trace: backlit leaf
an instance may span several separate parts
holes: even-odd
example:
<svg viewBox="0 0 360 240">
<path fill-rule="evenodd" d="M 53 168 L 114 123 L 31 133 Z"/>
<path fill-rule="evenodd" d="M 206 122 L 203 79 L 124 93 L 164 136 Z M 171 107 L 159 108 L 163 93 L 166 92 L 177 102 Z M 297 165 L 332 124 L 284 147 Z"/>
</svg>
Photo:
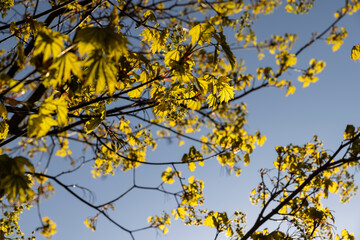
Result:
<svg viewBox="0 0 360 240">
<path fill-rule="evenodd" d="M 212 35 L 215 31 L 215 28 L 209 23 L 200 23 L 202 24 L 198 24 L 191 29 L 190 28 L 189 34 L 191 37 L 192 41 L 192 45 L 195 45 L 196 41 L 201 47 L 205 42 L 210 43 L 212 36 Z"/>
<path fill-rule="evenodd" d="M 207 97 L 207 99 L 209 107 L 213 107 L 217 106 L 217 97 L 215 95 L 211 94 Z"/>
<path fill-rule="evenodd" d="M 169 36 L 169 30 L 166 28 L 161 30 L 156 28 L 151 29 L 147 28 L 145 28 L 141 34 L 138 36 L 142 36 L 143 37 L 143 41 L 151 43 L 151 45 L 150 49 L 153 54 L 160 51 L 164 48 L 165 48 L 165 45 Z"/>
<path fill-rule="evenodd" d="M 76 76 L 81 79 L 82 77 L 81 63 L 78 59 L 77 55 L 71 52 L 67 52 L 67 53 L 61 56 L 57 59 L 53 65 L 51 65 L 50 70 L 54 71 L 55 73 L 55 81 L 51 84 L 54 86 L 61 86 L 68 82 L 70 82 L 71 78 L 71 73 L 72 73 Z"/>
<path fill-rule="evenodd" d="M 117 70 L 115 66 L 109 60 L 109 59 L 104 56 L 99 52 L 97 52 L 89 57 L 84 64 L 88 67 L 87 79 L 85 81 L 85 86 L 95 86 L 96 92 L 98 94 L 104 91 L 107 86 L 110 96 L 114 93 L 117 81 L 116 76 Z"/>
<path fill-rule="evenodd" d="M 29 160 L 23 157 L 19 157 L 11 158 L 6 155 L 1 155 L 0 158 L 0 200 L 4 194 L 10 203 L 17 202 L 24 203 L 32 199 L 35 194 L 30 187 L 30 181 L 28 177 L 25 173 L 27 170 L 34 171 L 34 167 Z"/>
<path fill-rule="evenodd" d="M 105 119 L 106 115 L 106 107 L 104 103 L 100 103 L 97 107 L 96 109 L 95 107 L 94 115 L 98 115 L 97 116 L 91 117 L 85 124 L 86 133 L 88 134 L 95 130 L 102 122 Z"/>
<path fill-rule="evenodd" d="M 35 43 L 33 55 L 36 56 L 41 54 L 43 55 L 42 60 L 43 62 L 47 61 L 50 57 L 56 58 L 61 52 L 64 48 L 64 43 L 62 42 L 68 40 L 68 36 L 62 34 L 45 27 L 43 27 L 38 33 Z"/>
<path fill-rule="evenodd" d="M 68 121 L 68 106 L 67 102 L 64 97 L 60 97 L 62 98 L 57 98 L 54 102 L 56 105 L 56 109 L 57 119 L 59 126 L 63 126 L 67 125 Z"/>
<path fill-rule="evenodd" d="M 0 124 L 0 140 L 5 139 L 7 137 L 9 129 L 9 126 L 6 121 L 1 121 Z"/>
<path fill-rule="evenodd" d="M 128 53 L 127 45 L 128 41 L 121 33 L 116 33 L 113 28 L 109 27 L 102 28 L 96 27 L 92 27 L 90 28 L 84 28 L 79 30 L 76 34 L 75 41 L 77 44 L 79 52 L 82 56 L 86 54 L 90 54 L 94 51 L 100 50 L 104 52 L 108 57 L 115 57 L 115 60 L 118 61 L 120 57 Z"/>
<path fill-rule="evenodd" d="M 38 138 L 46 135 L 53 125 L 54 126 L 58 125 L 58 122 L 55 120 L 49 115 L 44 115 L 34 114 L 29 117 L 28 124 L 28 129 L 27 133 L 28 137 L 33 137 Z"/>
</svg>

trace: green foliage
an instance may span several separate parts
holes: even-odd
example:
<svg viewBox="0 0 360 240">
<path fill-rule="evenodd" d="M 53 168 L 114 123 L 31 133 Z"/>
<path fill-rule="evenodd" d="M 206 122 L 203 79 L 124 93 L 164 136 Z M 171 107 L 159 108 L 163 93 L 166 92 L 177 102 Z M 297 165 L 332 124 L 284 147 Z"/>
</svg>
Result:
<svg viewBox="0 0 360 240">
<path fill-rule="evenodd" d="M 68 112 L 67 103 L 64 97 L 62 97 L 55 99 L 51 96 L 44 101 L 40 106 L 39 110 L 39 114 L 35 114 L 29 117 L 28 126 L 29 126 L 28 131 L 28 137 L 34 137 L 34 136 L 38 138 L 46 135 L 52 126 L 58 126 L 56 125 L 63 126 L 68 123 L 68 118 L 67 114 Z M 52 118 L 53 113 L 57 115 L 57 121 Z"/>
<path fill-rule="evenodd" d="M 304 0 L 306 1 L 300 0 L 287 0 L 287 4 L 285 7 L 286 11 L 290 13 L 291 13 L 299 14 L 308 13 L 311 8 L 312 8 L 315 1 L 316 0 Z"/>
<path fill-rule="evenodd" d="M 51 29 L 44 27 L 36 34 L 38 34 L 36 39 L 35 44 L 33 55 L 35 57 L 39 56 L 42 63 L 46 62 L 51 57 L 54 59 L 58 57 L 62 50 L 64 50 L 64 45 L 63 41 L 69 40 L 67 36 L 55 31 L 52 31 Z"/>
<path fill-rule="evenodd" d="M 5 122 L 7 121 L 1 121 L 0 124 L 0 139 L 5 139 L 7 137 L 9 129 L 7 128 L 9 128 L 7 123 Z"/>
<path fill-rule="evenodd" d="M 78 59 L 77 55 L 71 52 L 67 52 L 61 56 L 50 66 L 50 71 L 54 74 L 50 76 L 52 77 L 46 78 L 46 83 L 44 83 L 47 87 L 51 84 L 54 88 L 62 86 L 70 82 L 71 78 L 71 73 L 72 73 L 81 80 L 83 74 L 81 68 L 81 64 Z"/>
<path fill-rule="evenodd" d="M 143 37 L 143 39 L 142 40 L 151 44 L 151 51 L 153 54 L 160 51 L 165 48 L 167 40 L 167 39 L 169 36 L 169 30 L 165 28 L 163 29 L 159 29 L 158 26 L 155 25 L 155 27 L 150 29 L 148 28 L 144 28 L 143 32 L 139 35 Z"/>
<path fill-rule="evenodd" d="M 0 11 L 2 15 L 2 17 L 5 17 L 7 15 L 7 11 L 11 9 L 10 8 L 14 5 L 14 0 L 1 0 L 0 3 Z"/>
<path fill-rule="evenodd" d="M 321 202 L 332 194 L 338 194 L 342 203 L 348 202 L 357 190 L 353 170 L 360 158 L 359 128 L 349 124 L 345 129 L 343 142 L 335 152 L 325 150 L 317 137 L 303 145 L 277 146 L 273 169 L 260 169 L 261 181 L 250 194 L 250 201 L 260 208 L 259 215 L 251 227 L 246 228 L 246 213 L 240 211 L 228 212 L 205 208 L 205 181 L 198 179 L 197 170 L 209 161 L 216 161 L 231 174 L 240 175 L 243 165 L 248 165 L 256 147 L 262 146 L 267 139 L 260 131 L 249 131 L 245 97 L 269 87 L 285 90 L 282 94 L 287 96 L 294 94 L 297 86 L 307 87 L 319 80 L 319 75 L 325 67 L 325 62 L 311 59 L 306 67 L 302 69 L 299 55 L 314 43 L 322 40 L 336 51 L 340 48 L 348 34 L 346 29 L 336 25 L 344 17 L 360 10 L 359 0 L 349 0 L 334 13 L 335 19 L 322 33 L 316 34 L 302 46 L 295 45 L 298 35 L 293 33 L 274 34 L 264 39 L 252 27 L 263 14 L 276 14 L 279 7 L 288 13 L 299 14 L 309 13 L 316 0 L 196 1 L 51 1 L 39 3 L 33 0 L 16 2 L 1 0 L 0 11 L 3 16 L 1 42 L 8 47 L 0 51 L 0 151 L 0 200 L 3 216 L 0 220 L 0 239 L 23 237 L 18 221 L 22 210 L 53 196 L 55 184 L 96 212 L 84 220 L 85 226 L 95 231 L 102 216 L 134 238 L 133 233 L 150 228 L 158 229 L 166 235 L 173 220 L 182 221 L 185 225 L 206 226 L 217 231 L 215 239 L 221 234 L 230 239 L 355 239 L 346 229 L 339 234 L 332 229 L 335 221 L 331 210 Z M 147 226 L 136 229 L 128 229 L 109 214 L 116 203 L 134 189 L 158 191 L 175 199 L 173 210 L 149 217 Z M 63 177 L 73 175 L 76 182 L 78 170 L 87 164 L 91 164 L 91 176 L 97 178 L 116 174 L 131 175 L 132 186 L 124 193 L 102 204 L 95 205 L 86 194 L 77 194 L 76 186 L 85 192 L 90 191 L 87 186 L 69 185 Z M 170 156 L 165 160 L 148 158 L 158 145 L 175 140 L 185 149 L 180 159 Z M 153 179 L 160 182 L 156 187 L 139 185 L 135 171 L 145 165 L 151 167 L 160 166 Z M 40 217 L 40 226 L 37 230 L 46 238 L 51 238 L 56 232 L 56 224 L 48 217 Z M 259 65 L 252 71 L 247 70 L 242 54 L 237 54 L 242 49 L 253 50 Z M 70 160 L 67 170 L 52 169 L 51 174 L 47 172 L 55 155 Z M 360 46 L 353 46 L 350 57 L 355 61 L 360 60 Z M 288 227 L 268 228 L 275 219 L 285 222 Z M 19 9 L 27 9 L 23 17 Z M 41 160 L 45 152 L 48 161 Z"/>
<path fill-rule="evenodd" d="M 81 29 L 78 31 L 74 41 L 77 45 L 79 52 L 81 56 L 88 54 L 91 56 L 94 52 L 100 51 L 110 58 L 114 58 L 117 62 L 120 57 L 128 53 L 127 42 L 126 38 L 120 33 L 115 31 L 110 25 L 109 27 L 103 28 L 96 27 L 86 28 Z"/>
<path fill-rule="evenodd" d="M 30 201 L 34 197 L 35 193 L 31 188 L 31 180 L 30 175 L 26 174 L 26 171 L 29 170 L 33 173 L 35 171 L 33 165 L 29 161 L 29 160 L 23 157 L 19 157 L 11 158 L 6 155 L 1 155 L 0 158 L 0 187 L 0 197 L 1 201 L 5 196 L 9 202 L 15 202 L 26 203 Z"/>
<path fill-rule="evenodd" d="M 20 239 L 24 239 L 25 235 L 21 230 L 19 224 L 20 216 L 23 212 L 25 210 L 29 210 L 31 206 L 32 205 L 26 204 L 28 205 L 12 206 L 8 206 L 2 201 L 0 201 L 0 204 L 3 211 L 2 210 L 2 215 L 0 219 L 0 237 L 3 239 L 14 239 L 18 240 Z M 27 240 L 34 240 L 36 236 L 26 237 Z"/>
</svg>

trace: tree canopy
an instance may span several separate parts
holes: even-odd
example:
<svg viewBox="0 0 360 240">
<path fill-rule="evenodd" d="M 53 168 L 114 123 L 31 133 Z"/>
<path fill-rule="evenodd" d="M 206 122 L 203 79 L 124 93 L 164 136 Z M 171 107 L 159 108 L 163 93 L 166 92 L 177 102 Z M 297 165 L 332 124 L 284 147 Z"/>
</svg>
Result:
<svg viewBox="0 0 360 240">
<path fill-rule="evenodd" d="M 337 149 L 327 150 L 317 136 L 303 145 L 277 146 L 272 169 L 260 169 L 260 181 L 249 194 L 251 203 L 260 208 L 255 222 L 247 222 L 246 210 L 242 209 L 232 212 L 205 208 L 204 187 L 207 182 L 195 177 L 195 172 L 210 161 L 216 161 L 232 175 L 239 176 L 249 163 L 255 148 L 263 145 L 267 138 L 258 131 L 248 131 L 246 96 L 273 88 L 279 89 L 279 93 L 287 96 L 295 94 L 296 85 L 307 87 L 319 80 L 318 74 L 327 66 L 322 59 L 309 59 L 305 67 L 299 67 L 298 56 L 318 42 L 331 45 L 329 52 L 340 49 L 348 33 L 344 27 L 338 26 L 342 19 L 357 12 L 360 8 L 359 0 L 344 0 L 326 28 L 314 33 L 306 43 L 294 49 L 298 34 L 273 35 L 261 40 L 253 27 L 261 16 L 276 13 L 280 9 L 294 15 L 308 14 L 316 0 L 253 0 L 249 1 L 197 0 L 132 1 L 98 0 L 26 0 L 22 1 L 0 0 L 1 21 L 0 82 L 0 205 L 2 212 L 0 223 L 0 239 L 33 239 L 38 232 L 50 239 L 57 231 L 56 223 L 40 209 L 41 204 L 61 189 L 85 206 L 94 214 L 83 219 L 85 226 L 95 231 L 99 221 L 110 223 L 134 240 L 138 232 L 153 229 L 166 234 L 175 220 L 193 226 L 206 226 L 214 230 L 215 240 L 221 236 L 231 239 L 326 239 L 347 240 L 355 237 L 346 230 L 336 230 L 333 212 L 321 202 L 332 194 L 338 194 L 343 203 L 348 202 L 357 190 L 353 175 L 360 158 L 360 129 L 350 124 L 344 127 L 343 141 Z M 160 192 L 173 200 L 173 209 L 147 217 L 147 226 L 140 225 L 133 228 L 115 214 L 124 197 L 136 190 Z M 113 174 L 127 176 L 133 184 L 113 198 L 101 202 L 93 200 L 91 186 L 79 184 L 83 168 L 97 180 Z M 151 153 L 166 141 L 188 148 L 180 159 L 169 158 L 163 159 L 152 158 Z M 38 210 L 39 226 L 31 235 L 24 234 L 18 220 L 25 209 Z M 145 166 L 149 169 L 161 168 L 161 173 L 154 176 L 159 185 L 146 185 L 138 182 L 136 172 Z M 259 60 L 255 72 L 246 71 L 246 63 L 237 52 L 249 49 Z M 360 60 L 360 43 L 348 55 L 355 61 Z M 55 158 L 64 158 L 61 170 L 51 166 Z"/>
</svg>

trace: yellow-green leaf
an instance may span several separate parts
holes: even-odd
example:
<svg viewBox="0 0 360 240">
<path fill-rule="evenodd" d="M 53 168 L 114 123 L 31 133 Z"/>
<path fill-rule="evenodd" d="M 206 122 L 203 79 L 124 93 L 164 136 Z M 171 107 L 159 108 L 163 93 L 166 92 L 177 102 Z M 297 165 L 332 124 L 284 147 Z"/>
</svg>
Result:
<svg viewBox="0 0 360 240">
<path fill-rule="evenodd" d="M 50 116 L 52 114 L 56 112 L 57 116 L 57 120 L 59 125 L 62 126 L 66 125 L 68 121 L 68 115 L 67 117 L 68 111 L 67 102 L 65 98 L 63 96 L 59 97 L 61 98 L 53 99 L 53 96 L 52 96 L 48 98 L 41 104 L 39 111 L 39 115 L 46 115 Z"/>
<path fill-rule="evenodd" d="M 7 119 L 7 113 L 8 113 L 6 108 L 4 104 L 2 103 L 0 103 L 0 117 L 4 118 L 2 119 L 5 120 Z"/>
<path fill-rule="evenodd" d="M 181 56 L 181 52 L 176 49 L 171 51 L 170 51 L 164 55 L 166 56 L 165 57 L 164 62 L 166 66 L 171 66 L 173 61 L 177 61 L 176 62 L 180 60 Z"/>
<path fill-rule="evenodd" d="M 95 130 L 101 123 L 102 121 L 103 120 L 99 117 L 94 117 L 92 118 L 85 123 L 86 134 L 88 134 Z"/>
<path fill-rule="evenodd" d="M 190 35 L 192 40 L 192 43 L 194 46 L 197 41 L 198 43 L 198 44 L 202 46 L 204 42 L 210 43 L 212 35 L 215 31 L 215 28 L 209 23 L 202 23 L 195 26 L 191 29 L 190 28 L 189 35 Z"/>
<path fill-rule="evenodd" d="M 102 122 L 105 119 L 106 115 L 106 107 L 104 103 L 100 103 L 95 109 L 94 114 L 97 115 L 89 119 L 85 124 L 86 133 L 88 134 L 95 130 Z"/>
<path fill-rule="evenodd" d="M 64 48 L 64 44 L 63 41 L 68 40 L 68 36 L 62 34 L 45 27 L 43 27 L 38 33 L 37 37 L 35 42 L 33 56 L 37 56 L 41 54 L 43 55 L 42 60 L 43 62 L 47 61 L 50 57 L 51 55 L 54 59 L 55 58 L 59 55 Z"/>
<path fill-rule="evenodd" d="M 52 115 L 42 115 L 34 114 L 29 117 L 28 124 L 28 131 L 27 133 L 28 137 L 33 137 L 38 138 L 46 135 L 51 128 L 53 126 L 54 126 L 58 125 L 57 121 L 54 120 L 51 116 Z"/>
<path fill-rule="evenodd" d="M 70 81 L 71 79 L 71 72 L 80 79 L 82 78 L 81 61 L 78 60 L 78 56 L 71 52 L 69 52 L 59 57 L 50 68 L 55 74 L 54 79 L 55 77 L 55 83 L 54 81 L 52 85 L 56 87 L 56 86 L 60 86 Z"/>
<path fill-rule="evenodd" d="M 230 100 L 234 98 L 234 88 L 228 85 L 226 85 L 219 91 L 219 95 L 220 103 L 224 102 L 228 103 L 227 102 Z"/>
<path fill-rule="evenodd" d="M 34 168 L 28 159 L 23 157 L 19 157 L 11 158 L 6 155 L 1 155 L 0 158 L 0 199 L 4 194 L 10 203 L 16 202 L 25 203 L 33 198 L 35 194 L 30 187 L 31 182 L 25 173 L 27 169 L 33 172 Z"/>
<path fill-rule="evenodd" d="M 63 97 L 57 99 L 53 102 L 57 105 L 56 106 L 57 119 L 59 126 L 63 126 L 67 125 L 68 121 L 68 105 L 66 99 Z"/>
<path fill-rule="evenodd" d="M 1 121 L 0 124 L 0 139 L 5 139 L 7 136 L 9 129 L 9 125 L 5 122 L 7 121 Z"/>
<path fill-rule="evenodd" d="M 169 36 L 169 29 L 165 28 L 161 30 L 160 30 L 156 28 L 151 29 L 147 28 L 144 28 L 143 32 L 138 36 L 143 36 L 143 41 L 151 43 L 151 45 L 150 49 L 153 54 L 159 51 L 160 51 L 164 48 L 167 41 L 167 39 Z"/>
<path fill-rule="evenodd" d="M 103 28 L 96 27 L 87 28 L 81 29 L 77 32 L 75 39 L 79 50 L 79 52 L 82 56 L 86 54 L 91 54 L 91 52 L 97 50 L 104 51 L 108 57 L 115 57 L 115 60 L 118 61 L 120 57 L 128 53 L 127 45 L 128 41 L 121 33 L 116 33 L 113 28 L 109 27 Z"/>
<path fill-rule="evenodd" d="M 213 107 L 217 106 L 217 97 L 215 95 L 211 94 L 207 97 L 207 99 L 209 107 Z"/>
<path fill-rule="evenodd" d="M 117 70 L 113 63 L 110 62 L 108 58 L 104 56 L 99 52 L 97 52 L 89 57 L 85 63 L 89 70 L 87 77 L 85 81 L 85 85 L 95 86 L 96 92 L 98 94 L 104 91 L 106 86 L 107 86 L 110 96 L 114 93 L 117 80 L 116 81 Z"/>
</svg>

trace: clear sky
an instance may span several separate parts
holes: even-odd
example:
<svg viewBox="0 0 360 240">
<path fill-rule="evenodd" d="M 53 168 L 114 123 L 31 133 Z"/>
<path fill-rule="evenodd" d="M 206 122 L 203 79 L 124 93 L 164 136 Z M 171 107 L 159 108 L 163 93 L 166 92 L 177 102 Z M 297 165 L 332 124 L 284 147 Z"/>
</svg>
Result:
<svg viewBox="0 0 360 240">
<path fill-rule="evenodd" d="M 360 42 L 360 13 L 345 17 L 338 25 L 347 27 L 348 37 L 341 49 L 334 53 L 324 41 L 319 41 L 303 52 L 298 58 L 299 66 L 306 67 L 311 58 L 326 61 L 326 68 L 319 76 L 319 81 L 304 89 L 297 81 L 297 74 L 288 75 L 288 79 L 292 79 L 297 89 L 294 95 L 285 97 L 285 91 L 269 88 L 261 90 L 248 96 L 244 99 L 249 109 L 247 131 L 252 132 L 258 130 L 268 138 L 263 147 L 258 147 L 252 156 L 250 165 L 243 168 L 242 176 L 238 177 L 228 175 L 226 169 L 220 166 L 215 159 L 207 162 L 204 167 L 197 167 L 195 176 L 205 181 L 205 203 L 202 207 L 222 211 L 230 211 L 239 210 L 248 213 L 248 226 L 251 226 L 260 209 L 251 205 L 249 199 L 250 192 L 260 181 L 259 168 L 271 168 L 276 156 L 274 146 L 292 143 L 301 145 L 311 140 L 314 133 L 324 142 L 324 149 L 336 150 L 341 142 L 346 125 L 350 123 L 359 126 L 360 113 L 359 109 L 360 71 L 360 63 L 353 62 L 350 58 L 351 47 Z M 54 184 L 57 193 L 49 200 L 44 200 L 40 206 L 43 216 L 50 216 L 57 224 L 58 233 L 53 237 L 54 240 L 97 239 L 130 239 L 129 235 L 120 230 L 101 216 L 94 233 L 83 224 L 84 218 L 94 216 L 94 212 Z M 333 14 L 344 1 L 332 0 L 318 0 L 308 15 L 297 16 L 285 13 L 281 7 L 275 14 L 260 17 L 254 28 L 260 40 L 266 38 L 273 34 L 296 33 L 299 37 L 293 52 L 311 39 L 311 33 L 324 31 L 334 19 Z M 111 215 L 129 228 L 135 228 L 147 225 L 146 218 L 151 215 L 159 214 L 164 210 L 170 211 L 175 205 L 174 200 L 157 192 L 136 190 L 132 192 L 116 205 L 116 211 Z M 96 192 L 96 204 L 118 195 L 131 186 L 131 172 L 125 173 L 118 171 L 117 175 L 95 180 L 92 179 L 88 168 L 83 168 L 80 173 L 65 180 L 68 184 L 75 182 L 89 186 Z M 215 230 L 205 227 L 183 227 L 181 221 L 173 221 L 169 233 L 165 236 L 153 229 L 135 234 L 137 240 L 156 239 L 178 240 L 183 239 L 214 239 Z M 346 228 L 360 239 L 360 197 L 353 198 L 350 204 L 341 205 L 336 197 L 326 201 L 333 210 L 338 230 Z M 188 151 L 187 144 L 179 148 L 176 143 L 172 144 L 162 141 L 156 151 L 150 153 L 149 159 L 160 159 L 164 161 L 180 160 L 182 155 Z M 263 61 L 259 62 L 255 50 L 239 50 L 234 53 L 238 60 L 243 58 L 247 67 L 246 72 L 254 74 L 257 67 L 266 65 L 274 62 L 274 56 L 267 55 Z M 142 166 L 136 172 L 139 184 L 153 186 L 161 181 L 161 173 L 166 167 L 152 167 Z M 39 226 L 36 208 L 22 216 L 21 224 L 27 232 Z M 55 159 L 50 167 L 49 174 L 56 172 L 69 162 L 63 159 Z M 219 239 L 225 238 L 222 234 Z"/>
</svg>

